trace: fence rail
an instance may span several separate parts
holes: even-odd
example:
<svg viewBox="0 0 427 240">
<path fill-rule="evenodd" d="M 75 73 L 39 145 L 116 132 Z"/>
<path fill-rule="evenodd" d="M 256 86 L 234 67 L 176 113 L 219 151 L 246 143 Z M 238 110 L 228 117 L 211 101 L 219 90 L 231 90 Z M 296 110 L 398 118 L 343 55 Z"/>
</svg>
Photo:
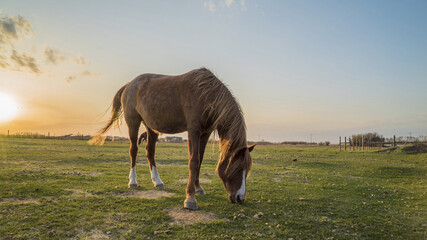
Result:
<svg viewBox="0 0 427 240">
<path fill-rule="evenodd" d="M 394 134 L 393 139 L 393 141 L 367 141 L 365 142 L 363 136 L 360 141 L 356 141 L 356 142 L 351 140 L 351 137 L 344 137 L 344 143 L 340 135 L 339 140 L 339 147 L 340 151 L 344 150 L 345 151 L 349 150 L 350 151 L 362 150 L 361 151 L 377 148 L 394 147 L 398 146 L 396 145 L 401 145 L 417 143 L 417 141 L 396 141 L 396 138 Z"/>
</svg>

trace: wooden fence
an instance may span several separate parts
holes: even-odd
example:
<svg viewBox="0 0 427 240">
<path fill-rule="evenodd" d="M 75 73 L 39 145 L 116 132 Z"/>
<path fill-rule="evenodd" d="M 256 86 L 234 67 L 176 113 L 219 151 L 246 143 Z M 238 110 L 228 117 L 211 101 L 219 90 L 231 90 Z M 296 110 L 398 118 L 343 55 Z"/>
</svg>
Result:
<svg viewBox="0 0 427 240">
<path fill-rule="evenodd" d="M 344 150 L 345 151 L 354 151 L 358 150 L 359 151 L 363 151 L 376 148 L 393 147 L 406 144 L 414 143 L 416 142 L 400 141 L 396 141 L 396 137 L 394 135 L 393 137 L 393 141 L 389 142 L 383 142 L 365 141 L 363 137 L 358 141 L 352 141 L 352 137 L 344 137 L 344 141 L 342 141 L 342 137 L 340 135 L 339 140 L 339 147 L 340 151 Z"/>
</svg>

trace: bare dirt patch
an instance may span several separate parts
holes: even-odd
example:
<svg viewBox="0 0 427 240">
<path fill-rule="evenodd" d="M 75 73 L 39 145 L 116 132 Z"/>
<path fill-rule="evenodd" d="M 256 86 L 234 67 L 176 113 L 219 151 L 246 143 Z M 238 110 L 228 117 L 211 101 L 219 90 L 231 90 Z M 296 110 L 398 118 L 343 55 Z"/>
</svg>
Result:
<svg viewBox="0 0 427 240">
<path fill-rule="evenodd" d="M 203 178 L 199 178 L 199 182 L 202 183 L 210 183 L 213 182 L 209 179 Z M 187 178 L 184 178 L 177 180 L 182 183 L 187 183 L 188 181 L 188 179 Z"/>
<path fill-rule="evenodd" d="M 221 219 L 217 217 L 212 213 L 201 211 L 200 210 L 196 211 L 188 210 L 180 207 L 176 207 L 174 208 L 166 209 L 165 211 L 172 219 L 173 220 L 169 223 L 172 225 L 187 225 L 201 222 L 204 223 L 208 223 L 214 221 L 220 220 L 225 221 L 225 219 Z"/>
<path fill-rule="evenodd" d="M 175 193 L 171 193 L 164 191 L 151 190 L 141 191 L 135 190 L 133 191 L 129 191 L 124 193 L 118 194 L 117 195 L 117 196 L 126 197 L 131 197 L 149 199 L 157 199 L 161 197 L 170 197 L 174 195 L 175 195 Z"/>
<path fill-rule="evenodd" d="M 275 182 L 282 182 L 283 180 L 279 177 L 275 177 L 271 179 Z"/>
<path fill-rule="evenodd" d="M 33 198 L 17 199 L 19 198 L 5 198 L 1 200 L 0 201 L 0 205 L 6 204 L 13 205 L 30 204 L 40 204 L 40 203 L 39 199 Z"/>
<path fill-rule="evenodd" d="M 95 197 L 97 196 L 91 193 L 86 190 L 76 189 L 66 189 L 64 190 L 71 191 L 70 196 L 73 197 Z"/>
<path fill-rule="evenodd" d="M 102 230 L 95 229 L 89 232 L 85 232 L 87 231 L 81 230 L 80 233 L 74 238 L 70 238 L 73 239 L 110 239 L 110 237 L 106 234 L 101 231 Z"/>
</svg>

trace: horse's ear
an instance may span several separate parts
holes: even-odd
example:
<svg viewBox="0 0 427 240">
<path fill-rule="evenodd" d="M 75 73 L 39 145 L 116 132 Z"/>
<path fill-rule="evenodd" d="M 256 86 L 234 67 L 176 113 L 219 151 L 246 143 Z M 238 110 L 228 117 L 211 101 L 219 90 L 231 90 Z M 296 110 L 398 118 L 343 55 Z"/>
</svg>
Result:
<svg viewBox="0 0 427 240">
<path fill-rule="evenodd" d="M 233 155 L 232 154 L 232 159 L 234 159 L 241 154 L 245 154 L 243 153 L 249 148 L 245 147 L 243 147 L 235 151 Z"/>
<path fill-rule="evenodd" d="M 256 145 L 257 144 L 253 144 L 248 147 L 249 152 L 253 152 L 252 151 Z"/>
<path fill-rule="evenodd" d="M 256 144 L 253 144 L 248 147 L 243 147 L 237 150 L 236 151 L 232 157 L 233 159 L 237 157 L 239 154 L 243 154 L 246 150 L 249 150 L 250 153 L 254 148 Z"/>
</svg>

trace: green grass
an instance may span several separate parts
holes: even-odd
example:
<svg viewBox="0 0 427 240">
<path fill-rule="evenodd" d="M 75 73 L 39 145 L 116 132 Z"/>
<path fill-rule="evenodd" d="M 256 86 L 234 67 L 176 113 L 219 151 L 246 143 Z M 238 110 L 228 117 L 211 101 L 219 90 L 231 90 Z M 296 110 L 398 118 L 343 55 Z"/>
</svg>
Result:
<svg viewBox="0 0 427 240">
<path fill-rule="evenodd" d="M 247 181 L 247 200 L 241 205 L 228 203 L 226 191 L 215 172 L 218 154 L 209 144 L 201 172 L 201 177 L 210 179 L 211 183 L 202 184 L 208 196 L 197 196 L 199 210 L 212 213 L 222 220 L 183 226 L 170 225 L 171 218 L 164 209 L 183 206 L 186 184 L 177 180 L 188 177 L 187 158 L 188 152 L 185 144 L 158 144 L 156 152 L 159 173 L 166 186 L 166 192 L 176 193 L 172 197 L 155 199 L 124 198 L 116 195 L 129 191 L 127 187 L 129 170 L 128 143 L 108 142 L 103 146 L 89 146 L 85 141 L 0 138 L 0 239 L 75 239 L 95 237 L 98 232 L 102 238 L 121 239 L 261 239 L 427 239 L 427 217 L 427 153 L 408 154 L 404 151 L 395 151 L 387 153 L 363 152 L 339 152 L 336 147 L 257 146 L 252 153 L 254 163 L 251 175 Z M 142 146 L 138 158 L 138 176 L 139 190 L 153 189 L 148 168 Z M 88 195 L 73 196 L 73 189 L 80 189 Z M 259 212 L 263 213 L 263 217 L 253 218 Z"/>
</svg>

